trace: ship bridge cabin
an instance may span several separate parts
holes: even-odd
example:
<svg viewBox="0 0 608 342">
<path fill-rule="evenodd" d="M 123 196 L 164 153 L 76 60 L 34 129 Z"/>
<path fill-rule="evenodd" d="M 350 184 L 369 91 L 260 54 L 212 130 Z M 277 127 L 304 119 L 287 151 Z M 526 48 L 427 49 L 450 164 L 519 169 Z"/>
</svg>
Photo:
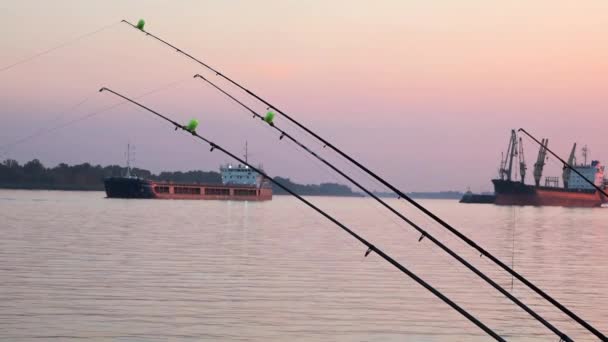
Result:
<svg viewBox="0 0 608 342">
<path fill-rule="evenodd" d="M 592 160 L 591 164 L 581 165 L 575 165 L 575 169 L 579 172 L 586 178 L 594 183 L 597 187 L 602 187 L 604 182 L 604 166 L 600 164 L 600 162 L 596 160 Z M 573 172 L 569 174 L 568 185 L 568 189 L 595 189 L 580 176 Z"/>
<path fill-rule="evenodd" d="M 237 165 L 227 164 L 220 167 L 222 183 L 225 185 L 240 185 L 259 186 L 261 182 L 261 178 L 259 174 L 251 169 L 247 166 L 239 164 Z"/>
</svg>

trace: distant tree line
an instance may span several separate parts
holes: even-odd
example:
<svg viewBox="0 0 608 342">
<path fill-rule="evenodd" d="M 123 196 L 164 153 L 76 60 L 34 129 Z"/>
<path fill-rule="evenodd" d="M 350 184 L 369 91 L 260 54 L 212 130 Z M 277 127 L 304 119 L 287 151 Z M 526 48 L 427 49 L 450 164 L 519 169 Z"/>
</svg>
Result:
<svg viewBox="0 0 608 342">
<path fill-rule="evenodd" d="M 0 188 L 29 189 L 86 190 L 104 190 L 103 180 L 107 177 L 117 177 L 126 175 L 126 168 L 116 165 L 104 166 L 85 163 L 71 166 L 63 163 L 51 168 L 46 168 L 39 160 L 35 159 L 22 165 L 14 160 L 8 159 L 0 164 Z M 221 183 L 221 175 L 217 172 L 192 171 L 184 172 L 162 172 L 156 175 L 145 169 L 133 168 L 131 174 L 139 177 L 153 180 L 195 183 Z"/>
<path fill-rule="evenodd" d="M 354 196 L 361 197 L 364 195 L 352 191 L 348 186 L 335 183 L 322 183 L 318 185 L 314 184 L 305 185 L 294 183 L 288 178 L 277 177 L 273 179 L 286 187 L 301 195 L 312 195 L 310 196 L 319 195 L 342 196 Z M 273 184 L 273 194 L 288 194 L 283 189 Z"/>
<path fill-rule="evenodd" d="M 439 192 L 410 192 L 406 193 L 409 197 L 423 199 L 460 199 L 465 193 L 458 191 L 441 191 Z M 374 194 L 379 197 L 397 198 L 399 196 L 392 192 L 375 192 Z"/>
<path fill-rule="evenodd" d="M 72 190 L 104 190 L 103 179 L 109 177 L 120 177 L 126 174 L 127 168 L 116 165 L 104 166 L 85 163 L 71 166 L 64 163 L 47 169 L 37 158 L 21 165 L 15 160 L 7 159 L 0 164 L 0 188 L 25 189 Z M 221 183 L 221 174 L 213 171 L 163 172 L 156 175 L 148 170 L 133 167 L 131 174 L 142 178 L 159 181 L 168 181 L 188 183 L 198 183 L 217 184 Z M 334 183 L 323 183 L 319 185 L 303 185 L 295 183 L 288 178 L 276 177 L 274 179 L 293 190 L 297 193 L 303 195 L 362 196 L 354 192 L 347 186 Z M 280 188 L 273 185 L 273 193 L 278 194 L 287 194 Z"/>
</svg>

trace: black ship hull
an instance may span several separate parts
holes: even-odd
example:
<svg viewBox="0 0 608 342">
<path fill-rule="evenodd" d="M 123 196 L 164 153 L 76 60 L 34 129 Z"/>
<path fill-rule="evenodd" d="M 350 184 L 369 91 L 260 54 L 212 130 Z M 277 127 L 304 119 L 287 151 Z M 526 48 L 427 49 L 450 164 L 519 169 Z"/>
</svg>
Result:
<svg viewBox="0 0 608 342">
<path fill-rule="evenodd" d="M 104 179 L 104 184 L 107 197 L 112 198 L 153 198 L 156 197 L 150 182 L 140 178 L 120 177 L 113 177 Z"/>
<path fill-rule="evenodd" d="M 496 196 L 492 194 L 476 194 L 466 192 L 460 200 L 459 202 L 462 203 L 469 203 L 488 204 L 492 204 L 496 201 Z"/>
</svg>

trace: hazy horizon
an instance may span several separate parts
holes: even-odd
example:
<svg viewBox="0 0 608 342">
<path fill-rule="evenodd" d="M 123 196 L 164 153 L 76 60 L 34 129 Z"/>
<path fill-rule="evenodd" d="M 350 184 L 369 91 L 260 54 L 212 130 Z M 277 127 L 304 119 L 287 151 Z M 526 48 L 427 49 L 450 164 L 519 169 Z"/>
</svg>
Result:
<svg viewBox="0 0 608 342">
<path fill-rule="evenodd" d="M 506 2 L 380 1 L 371 5 L 366 1 L 311 1 L 213 2 L 209 1 L 90 2 L 62 1 L 31 1 L 7 2 L 0 5 L 0 68 L 83 34 L 114 23 L 106 30 L 0 73 L 0 147 L 47 127 L 61 124 L 120 101 L 97 90 L 104 85 L 134 98 L 178 80 L 179 84 L 139 99 L 142 103 L 184 122 L 195 116 L 201 123 L 198 132 L 239 155 L 248 140 L 251 161 L 263 165 L 269 174 L 288 177 L 299 183 L 344 182 L 265 126 L 203 82 L 191 78 L 196 73 L 203 73 L 262 113 L 267 109 L 189 60 L 118 21 L 146 19 L 146 29 L 199 58 L 264 97 L 405 191 L 490 190 L 512 128 L 524 127 L 537 136 L 550 138 L 549 147 L 566 157 L 574 142 L 589 146 L 591 158 L 608 163 L 608 141 L 600 128 L 608 125 L 604 96 L 608 91 L 608 47 L 605 43 L 608 1 L 588 1 L 583 4 L 564 1 Z M 124 164 L 126 143 L 137 145 L 136 166 L 156 172 L 163 170 L 213 170 L 230 159 L 200 143 L 130 105 L 125 105 L 15 146 L 1 159 L 14 158 L 21 162 L 37 158 L 49 167 L 60 163 Z M 276 122 L 342 168 L 345 164 L 278 116 Z M 530 183 L 538 148 L 524 138 Z M 551 161 L 544 174 L 560 176 L 562 167 Z M 351 167 L 344 167 L 348 174 L 361 175 Z M 371 182 L 366 182 L 375 189 L 384 190 Z M 82 102 L 77 109 L 63 112 Z"/>
</svg>

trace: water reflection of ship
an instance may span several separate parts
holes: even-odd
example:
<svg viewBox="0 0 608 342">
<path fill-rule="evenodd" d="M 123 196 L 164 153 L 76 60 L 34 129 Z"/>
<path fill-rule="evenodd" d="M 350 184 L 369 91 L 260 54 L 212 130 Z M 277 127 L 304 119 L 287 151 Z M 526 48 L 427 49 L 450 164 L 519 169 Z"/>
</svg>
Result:
<svg viewBox="0 0 608 342">
<path fill-rule="evenodd" d="M 522 142 L 521 138 L 518 138 L 516 132 L 512 129 L 506 155 L 501 160 L 499 172 L 499 178 L 493 180 L 496 197 L 495 204 L 502 205 L 562 206 L 569 207 L 599 207 L 608 199 L 577 174 L 572 172 L 569 168 L 564 168 L 562 174 L 563 187 L 559 187 L 559 177 L 545 177 L 545 185 L 540 185 L 547 152 L 548 139 L 543 139 L 538 154 L 533 173 L 535 185 L 525 185 L 525 179 L 527 167 L 525 162 Z M 586 178 L 602 189 L 606 189 L 606 182 L 604 178 L 604 166 L 596 159 L 587 164 L 588 150 L 586 146 L 582 148 L 583 162 L 579 164 L 576 161 L 576 142 L 572 148 L 567 163 L 573 167 Z M 513 178 L 513 165 L 516 158 L 519 165 L 519 181 Z"/>
</svg>

